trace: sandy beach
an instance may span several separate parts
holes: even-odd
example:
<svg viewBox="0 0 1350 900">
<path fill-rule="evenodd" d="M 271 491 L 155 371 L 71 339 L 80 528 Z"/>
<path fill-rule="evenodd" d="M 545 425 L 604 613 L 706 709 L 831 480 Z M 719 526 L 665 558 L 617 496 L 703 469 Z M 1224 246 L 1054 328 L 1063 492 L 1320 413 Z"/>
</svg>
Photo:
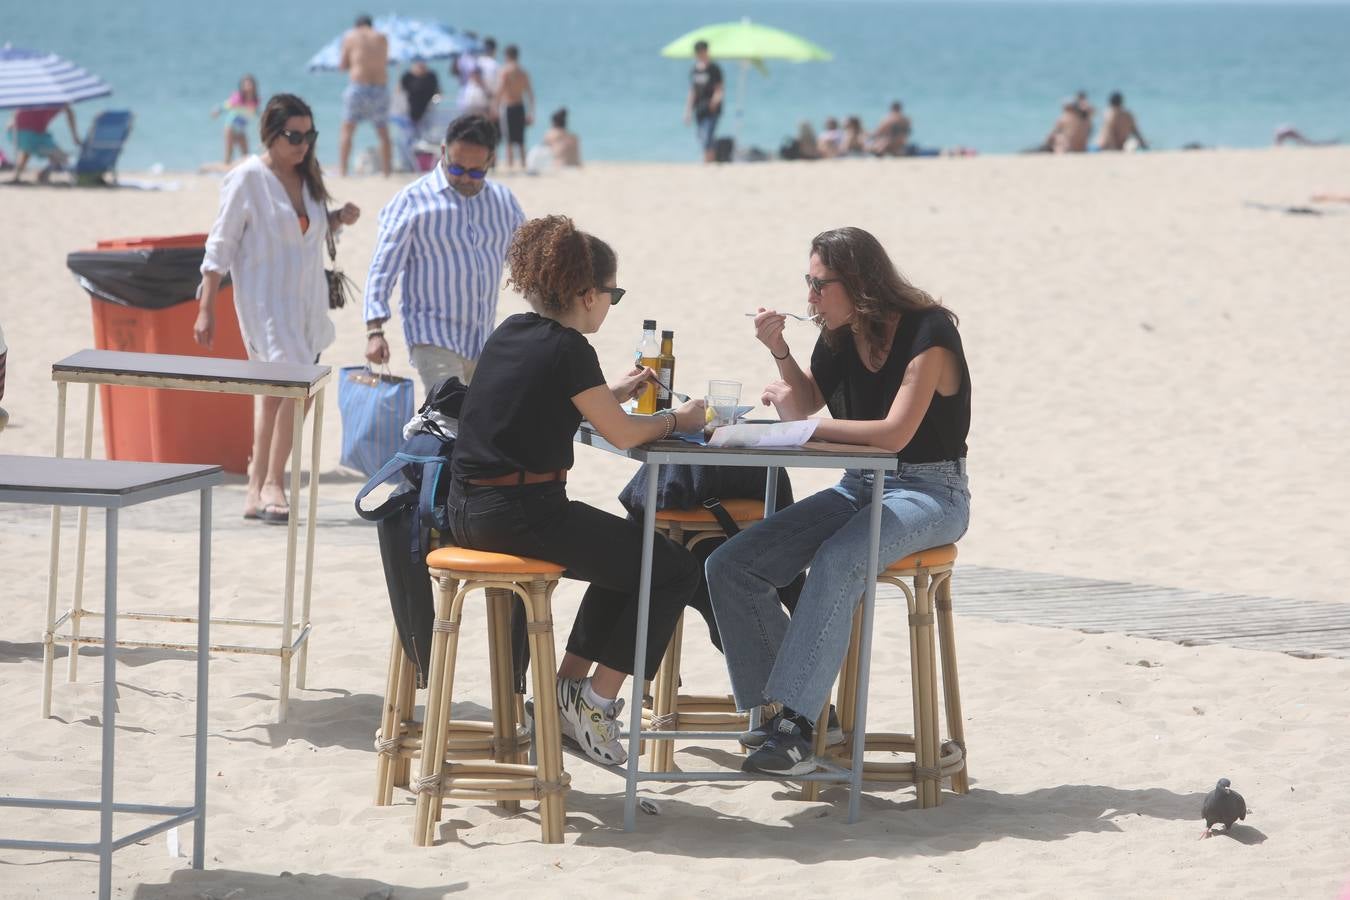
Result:
<svg viewBox="0 0 1350 900">
<path fill-rule="evenodd" d="M 969 456 L 974 520 L 960 547 L 961 563 L 1308 601 L 1350 601 L 1350 526 L 1346 526 L 1350 313 L 1350 204 L 1303 216 L 1245 204 L 1306 205 L 1312 193 L 1350 191 L 1348 148 L 724 166 L 604 164 L 546 177 L 504 176 L 530 216 L 561 211 L 614 244 L 625 298 L 593 341 L 608 372 L 628 364 L 644 317 L 676 332 L 677 389 L 700 396 L 708 378 L 738 379 L 750 403 L 775 369 L 741 313 L 764 305 L 800 311 L 809 238 L 830 226 L 857 225 L 876 233 L 904 272 L 959 313 L 975 396 Z M 293 694 L 291 720 L 275 724 L 276 664 L 268 657 L 213 658 L 207 871 L 194 872 L 157 837 L 115 856 L 116 897 L 298 898 L 473 895 L 751 896 L 779 890 L 854 896 L 897 887 L 916 896 L 1336 896 L 1350 877 L 1350 773 L 1339 750 L 1350 740 L 1350 662 L 992 622 L 961 616 L 960 569 L 953 585 L 973 792 L 919 811 L 912 788 L 868 792 L 860 824 L 847 826 L 842 788 L 805 804 L 786 785 L 688 785 L 643 790 L 661 809 L 623 833 L 621 779 L 573 762 L 565 846 L 541 846 L 532 805 L 516 816 L 448 801 L 437 847 L 413 848 L 409 795 L 375 808 L 373 736 L 382 702 L 391 619 L 374 531 L 351 511 L 362 478 L 338 469 L 341 421 L 333 395 L 326 406 L 309 689 Z M 216 212 L 218 178 L 175 175 L 178 191 L 0 189 L 0 321 L 10 348 L 0 453 L 53 453 L 56 395 L 49 364 L 92 343 L 88 297 L 65 268 L 65 255 L 101 238 L 206 232 Z M 93 795 L 98 775 L 99 654 L 87 650 L 77 685 L 58 680 L 52 721 L 38 719 L 48 509 L 1 506 L 0 593 L 8 619 L 0 643 L 0 794 Z M 127 653 L 119 672 L 119 799 L 162 802 L 190 797 L 193 659 L 184 653 Z M 174 498 L 123 516 L 122 607 L 188 609 L 193 599 L 196 502 Z M 216 490 L 213 598 L 220 614 L 274 615 L 284 558 L 284 531 L 242 521 L 243 478 Z M 98 868 L 88 859 L 0 850 L 0 898 L 91 895 Z M 873 728 L 909 729 L 908 651 L 897 606 L 880 603 L 873 666 Z M 381 207 L 405 179 L 330 179 L 331 192 L 365 211 L 339 248 L 342 266 L 363 283 Z M 1223 775 L 1246 795 L 1253 814 L 1232 838 L 1199 841 L 1201 796 Z M 568 492 L 611 509 L 634 465 L 580 448 Z M 456 712 L 472 715 L 488 700 L 484 640 L 471 635 L 461 645 Z M 6 837 L 97 836 L 95 816 L 5 814 Z M 686 642 L 685 683 L 722 691 L 726 673 L 697 627 Z M 365 335 L 358 308 L 335 312 L 339 340 L 322 358 L 333 366 L 359 363 Z M 675 762 L 689 770 L 738 761 L 727 745 L 680 748 Z M 561 643 L 581 592 L 565 583 L 554 602 Z M 790 325 L 789 342 L 804 361 L 815 336 L 810 325 Z M 829 473 L 793 472 L 798 495 L 829 485 Z M 390 331 L 395 374 L 413 375 L 401 337 Z M 89 579 L 101 585 L 101 529 L 94 528 Z M 504 291 L 499 316 L 526 308 Z"/>
</svg>

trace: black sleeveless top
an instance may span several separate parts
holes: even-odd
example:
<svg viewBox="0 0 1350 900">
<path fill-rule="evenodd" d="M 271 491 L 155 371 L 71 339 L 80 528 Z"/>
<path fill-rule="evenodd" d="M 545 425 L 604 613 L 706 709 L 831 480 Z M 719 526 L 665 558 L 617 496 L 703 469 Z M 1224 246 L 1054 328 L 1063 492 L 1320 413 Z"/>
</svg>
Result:
<svg viewBox="0 0 1350 900">
<path fill-rule="evenodd" d="M 933 347 L 943 347 L 956 355 L 961 373 L 961 385 L 956 394 L 946 398 L 935 391 L 928 409 L 913 438 L 897 455 L 901 462 L 916 463 L 954 460 L 966 457 L 971 405 L 970 377 L 959 332 L 943 310 L 934 308 L 904 315 L 895 333 L 889 354 L 881 369 L 873 374 L 862 362 L 850 338 L 838 352 L 831 349 L 822 333 L 812 353 L 811 373 L 834 419 L 881 420 L 889 413 L 907 367 L 916 356 Z"/>
</svg>

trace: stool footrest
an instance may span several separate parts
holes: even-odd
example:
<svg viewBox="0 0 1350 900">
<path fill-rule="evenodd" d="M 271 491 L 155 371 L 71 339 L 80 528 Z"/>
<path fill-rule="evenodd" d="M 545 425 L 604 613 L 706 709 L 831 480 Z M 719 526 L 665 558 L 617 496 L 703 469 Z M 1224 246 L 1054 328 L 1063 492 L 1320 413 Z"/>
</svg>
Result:
<svg viewBox="0 0 1350 900">
<path fill-rule="evenodd" d="M 546 782 L 539 779 L 534 766 L 519 764 L 477 761 L 464 763 L 447 762 L 438 779 L 418 780 L 413 785 L 414 792 L 431 794 L 438 797 L 486 801 L 538 800 L 549 794 L 566 792 L 570 787 L 570 775 L 563 771 L 558 782 Z"/>
<path fill-rule="evenodd" d="M 921 780 L 942 780 L 950 777 L 965 767 L 965 754 L 959 745 L 950 740 L 942 743 L 939 752 L 938 766 L 931 771 L 922 771 L 914 761 L 902 762 L 884 762 L 864 760 L 864 780 L 888 782 L 916 783 Z M 870 732 L 865 737 L 864 752 L 888 752 L 913 754 L 915 750 L 915 740 L 913 734 Z M 850 735 L 843 744 L 829 748 L 828 755 L 833 761 L 850 768 L 852 755 L 852 739 Z"/>
</svg>

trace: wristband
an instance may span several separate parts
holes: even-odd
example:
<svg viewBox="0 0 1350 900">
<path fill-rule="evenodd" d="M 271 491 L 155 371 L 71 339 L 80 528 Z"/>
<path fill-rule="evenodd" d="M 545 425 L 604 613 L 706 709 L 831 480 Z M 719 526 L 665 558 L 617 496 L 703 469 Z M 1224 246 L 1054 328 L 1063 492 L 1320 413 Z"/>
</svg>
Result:
<svg viewBox="0 0 1350 900">
<path fill-rule="evenodd" d="M 383 330 L 376 329 L 374 330 L 368 330 L 367 335 L 368 339 L 374 337 L 382 337 L 384 334 Z"/>
<path fill-rule="evenodd" d="M 788 352 L 781 356 L 774 354 L 770 351 L 774 359 L 781 361 L 787 359 L 791 354 L 789 348 Z"/>
<path fill-rule="evenodd" d="M 666 421 L 663 433 L 657 440 L 666 440 L 673 434 L 677 421 L 675 413 L 669 410 L 664 410 L 659 413 Z"/>
</svg>

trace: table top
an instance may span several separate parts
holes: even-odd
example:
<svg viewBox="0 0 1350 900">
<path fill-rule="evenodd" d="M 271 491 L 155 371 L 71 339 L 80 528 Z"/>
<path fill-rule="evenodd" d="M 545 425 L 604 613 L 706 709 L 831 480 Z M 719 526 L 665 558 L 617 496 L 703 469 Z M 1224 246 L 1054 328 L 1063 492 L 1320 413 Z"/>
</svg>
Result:
<svg viewBox="0 0 1350 900">
<path fill-rule="evenodd" d="M 284 390 L 288 393 L 312 394 L 330 377 L 331 369 L 327 366 L 261 362 L 220 358 L 87 349 L 52 364 L 52 376 L 55 381 L 110 384 L 117 383 L 145 383 L 149 386 L 180 387 L 201 390 L 223 389 L 227 386 L 249 386 Z"/>
<path fill-rule="evenodd" d="M 221 466 L 210 465 L 132 462 L 0 454 L 0 501 L 41 504 L 119 508 L 166 496 L 193 491 L 223 483 Z"/>
<path fill-rule="evenodd" d="M 811 441 L 799 447 L 776 449 L 748 448 L 717 448 L 699 445 L 676 439 L 655 442 L 625 450 L 618 449 L 603 438 L 589 422 L 583 422 L 575 435 L 576 442 L 635 460 L 649 463 L 748 466 L 773 466 L 807 468 L 850 468 L 877 471 L 895 471 L 897 467 L 897 453 L 882 448 L 817 441 Z"/>
</svg>

